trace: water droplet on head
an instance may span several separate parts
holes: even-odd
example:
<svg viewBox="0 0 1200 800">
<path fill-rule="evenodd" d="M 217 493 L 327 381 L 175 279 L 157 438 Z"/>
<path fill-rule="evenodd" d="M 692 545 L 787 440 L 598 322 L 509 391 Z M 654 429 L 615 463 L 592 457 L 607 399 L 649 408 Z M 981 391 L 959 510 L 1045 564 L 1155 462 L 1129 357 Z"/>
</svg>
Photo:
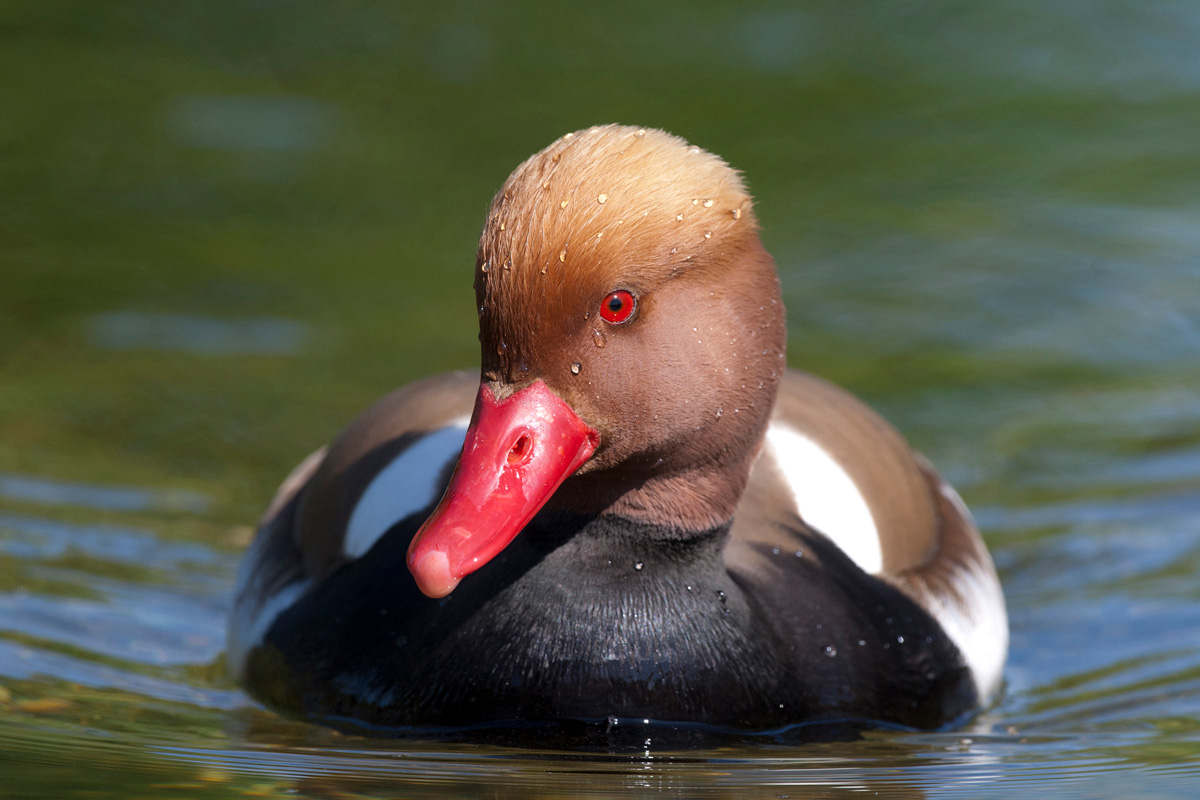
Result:
<svg viewBox="0 0 1200 800">
<path fill-rule="evenodd" d="M 836 657 L 837 651 L 835 647 L 831 645 L 824 647 L 824 652 L 826 656 L 831 657 Z"/>
<path fill-rule="evenodd" d="M 604 347 L 606 343 L 606 337 L 604 333 L 598 329 L 593 332 L 593 340 L 595 345 L 600 348 Z"/>
<path fill-rule="evenodd" d="M 740 219 L 741 214 L 741 210 L 737 208 L 731 210 L 731 215 L 734 220 Z"/>
<path fill-rule="evenodd" d="M 504 268 L 506 271 L 511 269 L 512 263 L 513 263 L 511 258 L 507 258 L 504 264 Z"/>
<path fill-rule="evenodd" d="M 481 263 L 480 268 L 481 272 L 485 273 L 489 272 L 490 268 L 490 261 L 485 261 Z"/>
<path fill-rule="evenodd" d="M 564 210 L 567 206 L 569 201 L 564 199 L 560 203 L 560 208 Z"/>
<path fill-rule="evenodd" d="M 780 552 L 780 548 L 776 547 L 772 547 L 772 554 L 777 556 Z"/>
<path fill-rule="evenodd" d="M 504 231 L 506 227 L 505 223 L 501 222 L 499 225 L 499 229 L 500 231 Z"/>
<path fill-rule="evenodd" d="M 571 364 L 570 369 L 571 373 L 577 375 L 581 372 L 581 362 L 575 362 Z"/>
<path fill-rule="evenodd" d="M 635 563 L 634 567 L 636 571 L 641 571 L 644 567 L 644 563 L 640 561 L 639 561 Z"/>
<path fill-rule="evenodd" d="M 905 638 L 902 636 L 898 636 L 896 641 L 898 642 L 896 643 L 902 644 L 905 642 Z"/>
<path fill-rule="evenodd" d="M 706 208 L 710 208 L 714 205 L 714 201 L 711 199 L 707 199 L 703 202 L 703 206 Z"/>
<path fill-rule="evenodd" d="M 567 251 L 565 247 L 559 254 L 559 259 L 560 263 L 565 263 Z"/>
<path fill-rule="evenodd" d="M 675 218 L 677 222 L 678 221 L 683 221 L 684 217 L 683 214 L 677 214 Z"/>
<path fill-rule="evenodd" d="M 799 558 L 803 557 L 803 553 L 802 550 L 797 549 L 794 553 L 795 557 Z"/>
<path fill-rule="evenodd" d="M 601 193 L 597 198 L 597 202 L 600 204 L 605 204 L 608 198 L 607 194 Z"/>
<path fill-rule="evenodd" d="M 704 238 L 707 239 L 711 239 L 712 235 L 712 231 L 706 231 L 704 234 Z"/>
<path fill-rule="evenodd" d="M 507 351 L 507 346 L 506 341 L 500 340 L 496 347 L 496 351 L 498 355 L 502 355 Z"/>
</svg>

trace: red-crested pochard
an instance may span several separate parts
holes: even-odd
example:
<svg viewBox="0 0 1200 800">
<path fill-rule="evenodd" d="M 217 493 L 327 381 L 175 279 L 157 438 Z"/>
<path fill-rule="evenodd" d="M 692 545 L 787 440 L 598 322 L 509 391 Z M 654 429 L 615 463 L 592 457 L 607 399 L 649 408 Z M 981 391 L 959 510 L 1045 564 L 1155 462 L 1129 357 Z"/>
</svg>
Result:
<svg viewBox="0 0 1200 800">
<path fill-rule="evenodd" d="M 927 728 L 946 725 L 988 701 L 1000 684 L 1009 637 L 1003 596 L 991 559 L 958 494 L 880 417 L 843 389 L 786 367 L 784 310 L 774 263 L 760 241 L 751 198 L 738 174 L 717 157 L 659 130 L 605 125 L 566 135 L 518 167 L 492 201 L 478 248 L 475 277 L 482 356 L 481 377 L 461 372 L 424 379 L 388 395 L 292 472 L 269 507 L 238 578 L 228 649 L 230 668 L 256 698 L 289 713 L 403 729 L 555 724 L 694 723 L 737 731 L 762 731 L 819 721 L 860 720 Z"/>
</svg>

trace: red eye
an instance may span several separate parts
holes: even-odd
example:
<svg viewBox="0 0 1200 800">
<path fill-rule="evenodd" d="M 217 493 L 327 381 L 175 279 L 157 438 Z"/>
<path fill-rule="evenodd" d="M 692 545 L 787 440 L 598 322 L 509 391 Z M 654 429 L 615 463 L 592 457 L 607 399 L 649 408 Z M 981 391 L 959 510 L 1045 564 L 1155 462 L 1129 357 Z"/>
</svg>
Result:
<svg viewBox="0 0 1200 800">
<path fill-rule="evenodd" d="M 636 298 L 627 290 L 616 290 L 608 295 L 603 301 L 600 308 L 600 315 L 603 319 L 611 324 L 622 324 L 630 319 L 636 307 Z"/>
</svg>

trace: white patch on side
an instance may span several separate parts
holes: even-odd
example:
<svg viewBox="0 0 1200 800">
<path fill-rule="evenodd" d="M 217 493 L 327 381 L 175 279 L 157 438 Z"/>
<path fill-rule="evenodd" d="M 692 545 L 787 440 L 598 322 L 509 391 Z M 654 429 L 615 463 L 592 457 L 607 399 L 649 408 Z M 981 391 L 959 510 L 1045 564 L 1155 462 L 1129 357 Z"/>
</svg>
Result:
<svg viewBox="0 0 1200 800">
<path fill-rule="evenodd" d="M 247 550 L 240 565 L 235 585 L 234 608 L 227 631 L 226 659 L 229 672 L 237 681 L 242 679 L 247 655 L 259 644 L 277 617 L 309 588 L 310 582 L 304 579 L 289 584 L 275 594 L 265 597 L 261 577 L 263 570 L 261 563 L 270 536 L 279 533 L 273 530 L 262 530 Z"/>
<path fill-rule="evenodd" d="M 376 475 L 360 498 L 350 518 L 343 544 L 343 553 L 354 560 L 369 551 L 384 533 L 397 522 L 437 500 L 438 479 L 443 469 L 461 453 L 469 418 L 465 416 L 452 421 L 445 427 L 434 430 L 412 444 Z"/>
<path fill-rule="evenodd" d="M 797 511 L 803 520 L 831 540 L 865 572 L 876 575 L 882 568 L 882 555 L 878 532 L 868 505 L 855 483 L 837 461 L 811 439 L 782 423 L 772 423 L 767 430 L 766 439 L 770 452 L 794 497 Z"/>
<path fill-rule="evenodd" d="M 928 595 L 927 609 L 958 648 L 971 671 L 975 681 L 981 704 L 986 704 L 999 688 L 1009 643 L 1009 632 L 1005 601 L 1000 583 L 986 550 L 980 545 L 982 560 L 952 576 L 961 604 L 956 598 Z M 956 491 L 945 482 L 941 482 L 939 490 L 967 520 L 971 519 L 970 513 Z"/>
<path fill-rule="evenodd" d="M 253 649 L 261 644 L 265 635 L 280 614 L 295 603 L 312 586 L 310 581 L 304 580 L 289 585 L 260 604 L 239 603 L 232 618 L 227 637 L 226 657 L 230 674 L 239 682 L 243 677 L 246 658 Z"/>
</svg>

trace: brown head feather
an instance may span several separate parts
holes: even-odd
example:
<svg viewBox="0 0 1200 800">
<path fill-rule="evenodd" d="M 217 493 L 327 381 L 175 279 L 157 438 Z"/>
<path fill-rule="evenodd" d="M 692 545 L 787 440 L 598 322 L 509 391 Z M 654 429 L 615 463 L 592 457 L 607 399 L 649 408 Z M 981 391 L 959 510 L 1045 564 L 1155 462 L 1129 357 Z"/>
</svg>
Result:
<svg viewBox="0 0 1200 800">
<path fill-rule="evenodd" d="M 758 448 L 783 367 L 785 327 L 775 267 L 760 243 L 751 199 L 738 173 L 716 156 L 662 131 L 611 125 L 568 134 L 517 167 L 492 202 L 478 249 L 475 285 L 479 309 L 483 378 L 500 398 L 540 378 L 602 436 L 596 455 L 557 494 L 554 502 L 578 508 L 613 509 L 700 527 L 729 518 Z M 610 325 L 598 316 L 603 298 L 615 289 L 628 289 L 637 299 L 636 315 L 625 325 Z"/>
<path fill-rule="evenodd" d="M 707 267 L 745 239 L 758 234 L 752 201 L 738 173 L 718 157 L 664 131 L 609 124 L 566 135 L 524 162 L 513 172 L 491 202 L 477 255 L 476 291 L 483 318 L 505 315 L 528 320 L 539 318 L 544 308 L 588 307 L 613 288 L 629 288 L 650 291 L 662 282 L 664 264 L 671 265 L 670 274 Z M 526 349 L 528 343 L 507 340 L 504 347 Z"/>
</svg>

